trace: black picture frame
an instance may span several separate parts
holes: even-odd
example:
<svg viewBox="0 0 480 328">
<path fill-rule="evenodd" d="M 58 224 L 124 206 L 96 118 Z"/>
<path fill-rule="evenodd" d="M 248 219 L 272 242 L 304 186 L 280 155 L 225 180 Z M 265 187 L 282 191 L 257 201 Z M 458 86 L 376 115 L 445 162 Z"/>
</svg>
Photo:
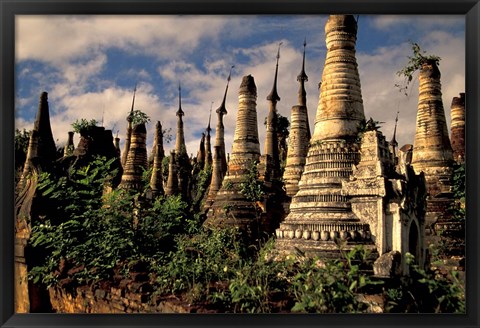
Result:
<svg viewBox="0 0 480 328">
<path fill-rule="evenodd" d="M 317 326 L 332 327 L 353 326 L 408 327 L 424 326 L 461 327 L 479 327 L 478 306 L 479 302 L 478 266 L 479 242 L 478 213 L 479 203 L 478 199 L 480 182 L 478 173 L 479 145 L 479 111 L 480 72 L 479 61 L 480 39 L 480 5 L 478 0 L 400 0 L 396 1 L 380 0 L 300 0 L 251 0 L 247 1 L 197 0 L 145 0 L 141 1 L 101 0 L 60 1 L 50 0 L 27 1 L 19 0 L 0 0 L 1 41 L 0 45 L 2 61 L 0 71 L 1 80 L 0 95 L 1 102 L 0 119 L 1 124 L 0 137 L 0 197 L 1 203 L 0 231 L 1 235 L 0 252 L 1 259 L 0 280 L 0 327 L 7 327 L 134 327 L 173 327 L 184 326 L 207 327 L 219 326 L 224 327 L 242 326 L 257 327 L 263 326 L 294 327 Z M 14 314 L 13 282 L 14 208 L 14 171 L 13 167 L 15 78 L 14 71 L 15 15 L 34 14 L 194 14 L 326 14 L 330 13 L 379 14 L 465 14 L 466 26 L 466 171 L 467 205 L 466 296 L 466 315 L 442 314 L 420 314 L 358 315 L 354 314 L 322 315 L 291 314 L 285 315 L 242 315 L 222 314 L 208 315 L 148 314 L 121 315 L 97 314 L 80 315 L 54 314 Z"/>
</svg>

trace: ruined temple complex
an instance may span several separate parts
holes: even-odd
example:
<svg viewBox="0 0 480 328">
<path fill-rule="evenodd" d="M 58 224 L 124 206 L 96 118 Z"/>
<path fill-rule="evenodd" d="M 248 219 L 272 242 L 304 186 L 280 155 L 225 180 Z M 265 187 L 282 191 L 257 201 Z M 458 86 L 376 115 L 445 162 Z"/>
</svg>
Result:
<svg viewBox="0 0 480 328">
<path fill-rule="evenodd" d="M 280 100 L 277 90 L 280 50 L 278 45 L 272 90 L 266 99 L 269 105 L 263 155 L 260 149 L 257 110 L 257 89 L 253 75 L 243 76 L 238 93 L 238 103 L 233 143 L 228 162 L 223 119 L 227 113 L 226 102 L 232 73 L 230 69 L 221 105 L 216 111 L 215 136 L 212 153 L 211 138 L 211 108 L 207 128 L 202 133 L 196 158 L 189 159 L 186 149 L 183 116 L 181 89 L 179 84 L 175 147 L 168 156 L 168 173 L 162 165 L 165 158 L 162 123 L 156 122 L 151 155 L 147 156 L 147 129 L 145 123 L 136 124 L 128 115 L 124 149 L 120 151 L 119 137 L 113 138 L 112 131 L 98 127 L 81 136 L 79 144 L 75 148 L 71 131 L 63 153 L 62 166 L 77 165 L 98 153 L 115 159 L 119 171 L 110 188 L 121 188 L 140 192 L 145 186 L 142 176 L 145 170 L 152 169 L 147 198 L 154 199 L 160 196 L 180 195 L 184 200 L 191 201 L 194 176 L 200 171 L 212 173 L 201 205 L 205 229 L 220 227 L 237 227 L 251 240 L 274 235 L 275 243 L 272 258 L 281 261 L 285 256 L 302 252 L 308 256 L 333 259 L 340 258 L 340 252 L 361 245 L 370 252 L 373 274 L 380 277 L 408 274 L 405 253 L 411 253 L 422 267 L 429 262 L 428 244 L 440 240 L 432 231 L 459 229 L 457 223 L 453 224 L 449 210 L 455 202 L 452 189 L 455 163 L 463 163 L 465 159 L 465 92 L 453 99 L 451 106 L 451 136 L 448 132 L 442 98 L 440 72 L 435 61 L 424 61 L 419 73 L 419 94 L 415 137 L 412 145 L 397 147 L 396 126 L 390 142 L 372 119 L 367 120 L 356 56 L 357 22 L 353 15 L 331 15 L 325 25 L 326 55 L 313 131 L 310 132 L 305 86 L 308 79 L 306 72 L 306 40 L 303 44 L 303 57 L 298 78 L 298 104 L 291 104 L 291 127 L 283 171 L 277 132 L 277 104 Z M 35 209 L 36 179 L 42 168 L 56 160 L 56 149 L 50 124 L 47 92 L 42 92 L 38 112 L 30 138 L 26 162 L 17 187 L 15 264 L 17 299 L 28 298 L 29 287 L 18 280 L 27 275 L 28 261 L 24 251 L 31 233 L 28 223 L 42 213 Z M 261 197 L 257 200 L 243 190 L 252 173 L 263 187 Z M 27 312 L 35 305 L 18 302 L 17 312 Z M 135 87 L 130 113 L 134 113 Z M 88 133 L 97 133 L 98 138 L 89 138 Z"/>
</svg>

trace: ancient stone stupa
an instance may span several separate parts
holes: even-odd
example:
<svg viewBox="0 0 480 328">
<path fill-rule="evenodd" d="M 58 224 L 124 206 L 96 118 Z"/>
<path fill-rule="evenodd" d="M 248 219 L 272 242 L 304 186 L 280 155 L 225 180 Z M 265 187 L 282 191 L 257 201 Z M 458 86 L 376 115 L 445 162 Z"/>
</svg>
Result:
<svg viewBox="0 0 480 328">
<path fill-rule="evenodd" d="M 211 124 L 210 126 L 211 118 L 211 109 L 210 112 L 208 124 L 206 129 L 205 144 L 205 160 L 204 158 L 205 165 L 205 169 L 209 169 L 212 167 L 212 163 L 213 159 L 212 160 L 211 141 Z"/>
<path fill-rule="evenodd" d="M 437 65 L 436 60 L 426 60 L 422 65 L 419 76 L 419 97 L 416 124 L 416 130 L 413 149 L 412 165 L 416 173 L 424 172 L 427 185 L 428 198 L 427 199 L 427 222 L 435 222 L 439 217 L 443 217 L 447 209 L 450 205 L 452 196 L 451 192 L 453 172 L 453 153 L 449 138 L 443 105 L 440 79 L 441 75 Z"/>
<path fill-rule="evenodd" d="M 258 233 L 258 213 L 254 202 L 248 199 L 242 194 L 240 185 L 244 180 L 249 168 L 255 163 L 259 161 L 260 155 L 258 132 L 256 104 L 257 92 L 254 78 L 250 75 L 243 77 L 240 87 L 238 111 L 231 156 L 227 172 L 222 185 L 216 196 L 213 204 L 207 214 L 207 218 L 204 224 L 206 226 L 236 226 L 250 235 L 254 235 Z"/>
<path fill-rule="evenodd" d="M 454 160 L 458 162 L 463 162 L 465 159 L 465 93 L 460 93 L 460 97 L 454 97 L 452 101 L 451 108 L 451 139 L 450 137 Z"/>
<path fill-rule="evenodd" d="M 204 168 L 205 162 L 205 133 L 202 133 L 201 139 L 198 152 L 197 153 L 196 162 L 199 169 L 201 170 Z"/>
<path fill-rule="evenodd" d="M 217 122 L 215 136 L 215 142 L 213 155 L 212 172 L 212 176 L 205 204 L 205 210 L 208 210 L 215 198 L 217 193 L 221 186 L 225 175 L 227 171 L 227 164 L 225 146 L 223 116 L 227 114 L 226 105 L 225 107 L 227 93 L 230 80 L 231 80 L 231 70 L 227 79 L 227 83 L 223 99 L 220 107 L 216 110 L 217 116 Z M 230 68 L 233 69 L 234 65 Z"/>
<path fill-rule="evenodd" d="M 153 153 L 153 158 L 152 173 L 150 183 L 150 188 L 152 192 L 152 195 L 154 198 L 163 194 L 164 192 L 163 184 L 162 163 L 164 157 L 163 140 L 163 135 L 161 122 L 157 121 L 156 126 L 154 138 L 153 148 L 152 155 Z"/>
<path fill-rule="evenodd" d="M 25 178 L 30 175 L 33 170 L 40 169 L 42 165 L 46 165 L 56 159 L 56 146 L 53 137 L 50 121 L 49 114 L 48 93 L 43 91 L 40 97 L 38 109 L 33 129 L 31 132 L 26 158 L 22 175 L 19 182 L 19 186 L 24 186 Z"/>
<path fill-rule="evenodd" d="M 298 184 L 304 169 L 309 142 L 311 136 L 308 118 L 308 113 L 306 103 L 306 99 L 305 82 L 308 81 L 308 77 L 305 72 L 305 52 L 306 42 L 304 42 L 304 47 L 302 69 L 299 75 L 297 76 L 297 80 L 300 84 L 298 92 L 298 105 L 292 107 L 291 114 L 291 127 L 289 137 L 287 156 L 284 174 L 283 175 L 285 186 L 287 196 L 292 197 L 298 192 Z"/>
<path fill-rule="evenodd" d="M 266 120 L 266 130 L 264 150 L 264 154 L 262 157 L 262 162 L 264 165 L 264 172 L 261 173 L 266 181 L 271 181 L 280 177 L 280 163 L 278 142 L 277 129 L 277 112 L 276 105 L 280 98 L 277 91 L 278 67 L 280 55 L 280 47 L 282 43 L 280 43 L 278 48 L 274 80 L 272 89 L 267 98 L 269 102 L 269 111 Z"/>
<path fill-rule="evenodd" d="M 145 123 L 141 123 L 133 126 L 130 139 L 130 144 L 125 165 L 123 169 L 123 173 L 119 187 L 129 190 L 142 191 L 143 189 L 143 183 L 142 179 L 143 173 L 148 167 L 146 144 L 146 139 L 147 135 Z"/>
<path fill-rule="evenodd" d="M 173 149 L 170 154 L 169 163 L 169 169 L 166 188 L 165 189 L 165 195 L 169 196 L 173 195 L 177 195 L 179 192 L 179 184 L 178 179 L 177 166 L 175 152 Z"/>
<path fill-rule="evenodd" d="M 121 163 L 122 167 L 125 167 L 130 146 L 131 141 L 132 127 L 132 116 L 131 116 L 134 110 L 135 97 L 136 89 L 136 85 L 135 85 L 132 102 L 132 104 L 129 117 L 128 115 L 127 118 L 127 132 L 125 140 L 124 148 L 121 159 Z"/>
<path fill-rule="evenodd" d="M 178 184 L 181 194 L 184 199 L 188 199 L 189 193 L 188 188 L 190 181 L 191 167 L 190 160 L 186 148 L 184 132 L 184 128 L 183 117 L 185 115 L 181 105 L 181 87 L 179 84 L 179 107 L 176 113 L 177 119 L 176 144 L 175 142 L 175 159 L 177 164 Z"/>
<path fill-rule="evenodd" d="M 352 173 L 352 165 L 359 163 L 358 127 L 364 119 L 364 112 L 359 77 L 355 55 L 357 24 L 352 15 L 330 15 L 325 27 L 327 52 L 322 79 L 320 98 L 316 116 L 314 133 L 311 139 L 303 174 L 299 183 L 299 190 L 292 200 L 289 214 L 276 232 L 276 249 L 280 254 L 293 253 L 297 247 L 309 255 L 318 255 L 322 257 L 339 257 L 337 243 L 339 239 L 348 241 L 343 247 L 347 249 L 358 243 L 371 245 L 369 225 L 361 222 L 352 211 L 348 198 L 341 193 L 342 184 Z"/>
</svg>

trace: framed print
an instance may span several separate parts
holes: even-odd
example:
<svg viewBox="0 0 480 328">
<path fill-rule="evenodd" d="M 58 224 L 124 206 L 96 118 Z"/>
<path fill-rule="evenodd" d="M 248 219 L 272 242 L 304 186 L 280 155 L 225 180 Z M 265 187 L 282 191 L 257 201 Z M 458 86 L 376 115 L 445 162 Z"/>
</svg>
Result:
<svg viewBox="0 0 480 328">
<path fill-rule="evenodd" d="M 282 326 L 351 325 L 404 326 L 419 325 L 478 326 L 477 214 L 478 176 L 478 41 L 480 7 L 477 1 L 445 2 L 277 2 L 266 0 L 249 3 L 232 1 L 130 2 L 101 1 L 53 2 L 47 0 L 28 2 L 2 1 L 1 173 L 2 177 L 2 283 L 1 327 L 32 326 L 209 326 L 278 325 Z"/>
</svg>

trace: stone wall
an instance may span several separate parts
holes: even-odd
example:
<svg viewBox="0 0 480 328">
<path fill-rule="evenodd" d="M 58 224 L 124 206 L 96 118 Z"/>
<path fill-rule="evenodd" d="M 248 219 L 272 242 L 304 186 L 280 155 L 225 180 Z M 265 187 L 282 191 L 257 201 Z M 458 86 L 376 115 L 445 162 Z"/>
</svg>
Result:
<svg viewBox="0 0 480 328">
<path fill-rule="evenodd" d="M 62 287 L 51 287 L 49 290 L 50 300 L 53 310 L 57 313 L 106 313 L 110 314 L 117 313 L 191 313 L 202 312 L 199 307 L 191 306 L 179 300 L 175 296 L 157 297 L 151 297 L 152 288 L 148 282 L 139 282 L 128 280 L 121 280 L 118 285 L 101 284 L 94 287 L 86 286 L 82 286 L 74 288 Z"/>
</svg>

